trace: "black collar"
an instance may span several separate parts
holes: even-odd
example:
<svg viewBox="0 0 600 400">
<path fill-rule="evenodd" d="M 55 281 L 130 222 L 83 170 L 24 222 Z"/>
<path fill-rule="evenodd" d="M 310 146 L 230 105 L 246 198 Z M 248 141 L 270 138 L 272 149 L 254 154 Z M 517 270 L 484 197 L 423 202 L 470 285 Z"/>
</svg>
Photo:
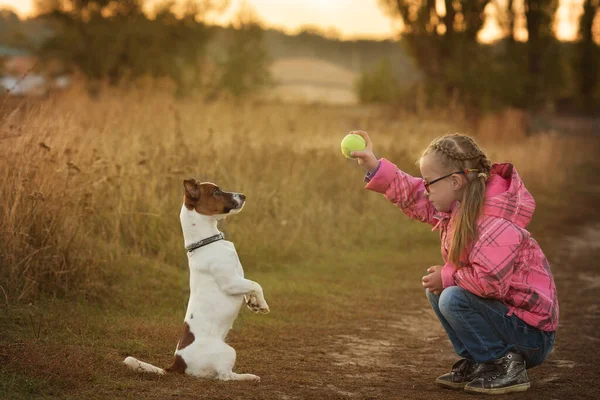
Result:
<svg viewBox="0 0 600 400">
<path fill-rule="evenodd" d="M 220 240 L 224 240 L 224 236 L 222 232 L 218 234 L 202 240 L 198 242 L 192 244 L 186 247 L 186 250 L 190 253 L 199 248 Z"/>
</svg>

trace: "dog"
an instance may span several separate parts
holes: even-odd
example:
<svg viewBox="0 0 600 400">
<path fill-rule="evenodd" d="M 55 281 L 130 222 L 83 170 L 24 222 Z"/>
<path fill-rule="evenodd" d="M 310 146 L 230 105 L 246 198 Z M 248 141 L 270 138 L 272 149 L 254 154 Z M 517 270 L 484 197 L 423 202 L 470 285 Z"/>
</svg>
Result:
<svg viewBox="0 0 600 400">
<path fill-rule="evenodd" d="M 184 180 L 184 197 L 180 217 L 185 246 L 187 250 L 190 273 L 190 296 L 184 322 L 183 333 L 176 347 L 173 363 L 169 368 L 163 369 L 128 356 L 123 362 L 129 367 L 138 371 L 162 374 L 169 372 L 183 373 L 198 377 L 223 380 L 237 380 L 260 381 L 260 377 L 252 374 L 237 374 L 232 371 L 236 358 L 236 351 L 224 341 L 244 302 L 255 313 L 266 313 L 270 311 L 261 287 L 258 283 L 244 278 L 244 273 L 233 243 L 226 241 L 217 227 L 217 221 L 231 215 L 239 213 L 244 206 L 246 198 L 243 194 L 223 191 L 216 184 L 208 182 L 201 183 L 193 179 Z"/>
</svg>

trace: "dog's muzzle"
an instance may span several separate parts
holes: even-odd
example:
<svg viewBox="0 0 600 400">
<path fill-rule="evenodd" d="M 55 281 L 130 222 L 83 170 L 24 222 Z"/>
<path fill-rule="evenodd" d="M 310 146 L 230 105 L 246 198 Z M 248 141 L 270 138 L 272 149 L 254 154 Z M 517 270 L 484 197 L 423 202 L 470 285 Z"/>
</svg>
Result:
<svg viewBox="0 0 600 400">
<path fill-rule="evenodd" d="M 246 197 L 244 194 L 238 193 L 234 193 L 236 194 L 233 194 L 232 198 L 235 205 L 234 209 L 242 209 L 245 203 Z"/>
<path fill-rule="evenodd" d="M 245 204 L 246 196 L 240 193 L 232 193 L 231 199 L 229 203 L 229 207 L 226 208 L 225 211 L 226 214 L 234 214 L 240 212 Z"/>
</svg>

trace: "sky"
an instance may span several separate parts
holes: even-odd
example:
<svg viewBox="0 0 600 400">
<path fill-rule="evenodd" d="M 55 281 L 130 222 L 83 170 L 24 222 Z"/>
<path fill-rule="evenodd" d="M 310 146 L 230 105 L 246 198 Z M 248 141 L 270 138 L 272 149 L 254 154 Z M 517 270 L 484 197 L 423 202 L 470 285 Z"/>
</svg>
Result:
<svg viewBox="0 0 600 400">
<path fill-rule="evenodd" d="M 375 39 L 394 38 L 400 26 L 386 15 L 378 4 L 378 0 L 244 0 L 254 9 L 256 14 L 265 26 L 280 29 L 290 33 L 296 33 L 300 28 L 308 26 L 315 26 L 325 31 L 333 31 L 343 39 L 351 39 L 362 38 Z M 556 29 L 560 40 L 571 40 L 575 39 L 577 25 L 571 22 L 576 21 L 581 11 L 583 0 L 560 0 L 560 6 L 557 15 Z M 0 0 L 0 7 L 9 6 L 16 10 L 19 15 L 26 16 L 32 12 L 34 0 Z M 481 33 L 480 38 L 484 41 L 490 41 L 496 38 L 499 32 L 499 27 L 493 23 L 488 23 Z M 239 6 L 243 0 L 231 0 L 231 5 L 228 11 L 217 21 L 221 24 L 226 24 Z M 496 0 L 501 3 L 507 0 Z"/>
</svg>

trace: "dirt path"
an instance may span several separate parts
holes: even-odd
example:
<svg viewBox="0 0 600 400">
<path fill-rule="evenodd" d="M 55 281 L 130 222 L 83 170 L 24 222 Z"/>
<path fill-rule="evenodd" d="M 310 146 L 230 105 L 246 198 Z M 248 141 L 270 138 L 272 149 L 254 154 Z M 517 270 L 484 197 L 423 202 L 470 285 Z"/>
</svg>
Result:
<svg viewBox="0 0 600 400">
<path fill-rule="evenodd" d="M 341 318 L 338 323 L 325 325 L 316 320 L 312 327 L 300 327 L 296 330 L 252 332 L 253 339 L 233 334 L 229 341 L 238 351 L 238 371 L 250 371 L 262 375 L 263 381 L 256 385 L 229 383 L 200 382 L 187 377 L 164 377 L 164 393 L 145 392 L 146 398 L 172 398 L 259 399 L 457 399 L 478 397 L 464 393 L 440 389 L 433 384 L 436 377 L 446 371 L 456 358 L 449 342 L 420 290 L 412 289 L 390 296 L 385 304 L 377 300 Z M 596 267 L 600 252 L 600 225 L 591 225 L 561 241 L 552 251 L 553 268 L 560 297 L 561 321 L 555 349 L 544 364 L 529 371 L 532 384 L 530 391 L 510 397 L 524 399 L 600 399 L 600 367 L 595 354 L 600 342 L 600 308 L 596 293 L 600 285 L 600 273 Z M 141 378 L 151 382 L 158 378 L 149 378 Z M 157 388 L 153 382 L 148 389 Z"/>
<path fill-rule="evenodd" d="M 268 394 L 280 393 L 282 399 L 302 398 L 395 399 L 447 399 L 474 398 L 464 393 L 440 389 L 433 384 L 435 377 L 443 373 L 457 359 L 441 326 L 426 303 L 424 295 L 416 289 L 399 294 L 386 310 L 379 308 L 371 309 L 371 318 L 357 318 L 345 330 L 317 333 L 300 347 L 290 349 L 289 355 L 296 354 L 299 358 L 294 369 L 297 379 L 292 379 L 273 363 L 274 369 L 264 371 L 265 382 L 251 392 L 257 398 L 275 398 Z M 561 312 L 561 321 L 555 348 L 545 363 L 529 371 L 532 385 L 528 392 L 514 396 L 523 399 L 600 399 L 600 364 L 595 355 L 596 347 L 600 345 L 600 304 L 596 294 L 600 286 L 600 272 L 596 266 L 600 252 L 600 224 L 586 226 L 577 234 L 566 237 L 552 251 L 553 269 L 559 293 Z M 271 377 L 280 383 L 271 382 Z"/>
<path fill-rule="evenodd" d="M 391 319 L 372 321 L 372 325 L 352 334 L 335 336 L 342 351 L 330 353 L 335 365 L 348 368 L 343 375 L 347 378 L 355 376 L 361 380 L 361 385 L 346 380 L 334 387 L 336 394 L 351 398 L 379 398 L 442 399 L 465 398 L 465 393 L 437 389 L 432 383 L 456 358 L 443 330 L 430 309 L 424 308 L 408 312 L 399 307 L 404 301 L 398 301 L 390 310 Z M 600 303 L 597 297 L 597 291 L 600 287 L 600 272 L 597 266 L 597 261 L 600 254 L 600 224 L 584 226 L 577 234 L 565 237 L 553 252 L 553 269 L 558 288 L 561 310 L 561 321 L 555 349 L 543 365 L 529 371 L 533 386 L 528 392 L 517 396 L 526 399 L 600 399 L 600 384 L 598 379 L 600 365 L 595 355 L 595 348 L 600 345 Z"/>
<path fill-rule="evenodd" d="M 283 313 L 305 313 L 310 323 L 246 326 L 231 332 L 228 341 L 237 351 L 236 372 L 252 372 L 263 378 L 259 384 L 207 381 L 179 375 L 155 376 L 139 374 L 125 369 L 120 362 L 129 351 L 126 344 L 114 342 L 104 348 L 86 342 L 81 332 L 81 341 L 66 346 L 41 340 L 26 339 L 13 341 L 0 352 L 0 372 L 5 365 L 15 378 L 14 386 L 38 385 L 22 396 L 10 396 L 5 398 L 132 399 L 320 399 L 453 399 L 478 398 L 465 393 L 439 389 L 433 382 L 438 375 L 445 373 L 457 358 L 418 284 L 419 275 L 409 271 L 377 293 L 364 293 L 356 289 L 355 298 L 346 305 L 328 307 L 326 315 L 311 311 L 311 299 L 294 299 Z M 556 346 L 545 363 L 529 371 L 532 385 L 529 391 L 510 397 L 522 399 L 600 399 L 600 366 L 596 354 L 600 341 L 600 303 L 596 294 L 600 286 L 600 272 L 597 267 L 600 254 L 600 224 L 589 224 L 558 241 L 543 243 L 551 262 L 559 293 L 561 317 Z M 150 319 L 134 336 L 147 346 L 148 353 L 138 355 L 143 359 L 161 353 L 157 365 L 169 365 L 171 344 L 163 341 L 172 327 Z M 396 286 L 401 280 L 407 282 L 400 290 Z"/>
</svg>

